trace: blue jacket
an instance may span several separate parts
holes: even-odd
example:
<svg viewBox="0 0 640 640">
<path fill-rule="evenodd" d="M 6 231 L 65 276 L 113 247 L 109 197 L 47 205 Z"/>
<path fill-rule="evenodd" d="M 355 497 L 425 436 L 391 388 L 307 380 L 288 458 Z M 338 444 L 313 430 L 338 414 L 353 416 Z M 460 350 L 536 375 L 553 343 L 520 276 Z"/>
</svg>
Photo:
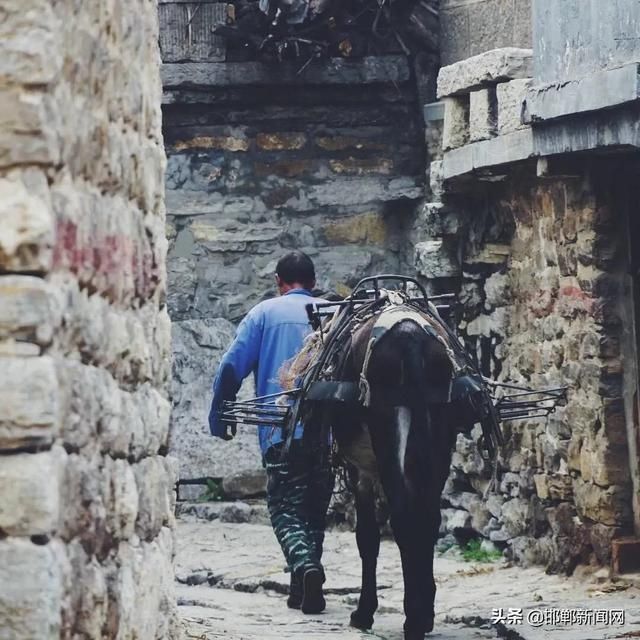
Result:
<svg viewBox="0 0 640 640">
<path fill-rule="evenodd" d="M 209 416 L 209 424 L 212 435 L 222 438 L 226 428 L 220 421 L 220 411 L 224 400 L 234 400 L 244 378 L 253 372 L 255 379 L 257 396 L 279 393 L 282 389 L 278 381 L 278 374 L 282 364 L 296 354 L 302 346 L 304 339 L 311 331 L 305 307 L 312 301 L 323 301 L 312 297 L 310 292 L 304 289 L 294 289 L 281 296 L 261 302 L 247 314 L 238 327 L 235 339 L 223 357 L 213 384 L 213 399 Z M 270 446 L 282 441 L 281 429 L 261 425 L 258 429 L 261 449 L 264 454 Z M 297 429 L 296 437 L 301 437 L 301 429 Z"/>
</svg>

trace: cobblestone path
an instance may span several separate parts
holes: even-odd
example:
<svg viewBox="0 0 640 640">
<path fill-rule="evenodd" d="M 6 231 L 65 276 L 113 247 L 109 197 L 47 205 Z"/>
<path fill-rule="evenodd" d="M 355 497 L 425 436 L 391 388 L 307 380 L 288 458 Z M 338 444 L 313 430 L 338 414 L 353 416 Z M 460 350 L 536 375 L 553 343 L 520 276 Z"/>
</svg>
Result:
<svg viewBox="0 0 640 640">
<path fill-rule="evenodd" d="M 332 531 L 328 533 L 325 559 L 327 572 L 327 610 L 323 615 L 309 616 L 287 609 L 285 599 L 289 576 L 282 572 L 283 560 L 270 527 L 266 524 L 228 523 L 216 519 L 209 522 L 181 518 L 177 530 L 177 587 L 180 611 L 188 640 L 212 640 L 218 638 L 233 640 L 285 639 L 290 640 L 336 637 L 346 640 L 373 638 L 402 640 L 402 579 L 398 552 L 392 540 L 384 540 L 381 549 L 379 568 L 379 608 L 372 633 L 361 633 L 348 626 L 349 615 L 356 602 L 360 584 L 359 561 L 354 535 L 350 532 Z M 625 582 L 611 582 L 597 575 L 582 574 L 571 578 L 545 575 L 540 568 L 521 569 L 502 561 L 490 564 L 468 563 L 452 551 L 436 558 L 436 579 L 438 583 L 436 629 L 427 637 L 436 640 L 482 640 L 492 638 L 507 638 L 511 640 L 598 640 L 640 637 L 640 589 Z M 592 610 L 625 609 L 625 625 L 546 625 L 538 629 L 526 623 L 528 610 L 552 608 L 564 610 L 582 608 Z M 503 626 L 490 624 L 493 608 L 523 608 L 524 623 Z"/>
</svg>

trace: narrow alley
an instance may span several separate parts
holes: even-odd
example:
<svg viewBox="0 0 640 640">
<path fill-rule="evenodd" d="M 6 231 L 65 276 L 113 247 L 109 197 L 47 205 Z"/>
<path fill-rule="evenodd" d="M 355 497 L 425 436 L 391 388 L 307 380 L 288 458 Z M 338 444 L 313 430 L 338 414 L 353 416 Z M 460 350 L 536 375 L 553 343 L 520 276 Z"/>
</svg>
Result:
<svg viewBox="0 0 640 640">
<path fill-rule="evenodd" d="M 360 585 L 360 564 L 353 532 L 332 530 L 328 532 L 326 541 L 327 611 L 321 615 L 307 616 L 286 607 L 288 575 L 283 572 L 283 561 L 262 503 L 203 503 L 181 506 L 182 516 L 178 519 L 176 573 L 179 611 L 189 640 L 258 640 L 268 638 L 294 640 L 325 638 L 332 635 L 349 640 L 376 638 L 383 640 L 402 640 L 402 577 L 397 547 L 391 539 L 383 540 L 379 562 L 379 607 L 372 632 L 364 633 L 348 626 L 349 614 L 356 606 Z M 436 600 L 436 627 L 429 637 L 439 640 L 487 640 L 493 638 L 516 640 L 603 640 L 640 637 L 640 589 L 623 580 L 612 582 L 605 577 L 606 571 L 593 574 L 578 572 L 570 578 L 545 574 L 541 567 L 522 569 L 502 560 L 485 563 L 464 561 L 457 548 L 436 555 L 435 572 L 438 589 Z M 624 624 L 545 624 L 539 628 L 527 623 L 527 616 L 534 623 L 538 614 L 528 612 L 557 610 L 558 620 L 562 620 L 562 612 L 582 609 L 595 612 L 624 610 Z M 515 623 L 490 624 L 499 613 L 501 608 L 506 618 L 510 609 L 522 610 L 522 623 L 517 622 L 518 612 L 510 612 Z M 224 520 L 246 520 L 241 523 Z"/>
</svg>

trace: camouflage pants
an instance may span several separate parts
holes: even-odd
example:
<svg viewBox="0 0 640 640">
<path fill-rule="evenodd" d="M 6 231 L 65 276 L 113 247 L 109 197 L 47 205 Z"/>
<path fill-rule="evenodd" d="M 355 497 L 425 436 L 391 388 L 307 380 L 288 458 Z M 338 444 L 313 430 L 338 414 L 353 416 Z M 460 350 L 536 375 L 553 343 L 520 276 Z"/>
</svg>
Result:
<svg viewBox="0 0 640 640">
<path fill-rule="evenodd" d="M 268 480 L 267 491 L 267 503 L 274 531 L 282 549 L 291 572 L 296 574 L 310 567 L 321 567 L 321 561 L 324 537 L 326 514 L 333 489 L 334 479 L 332 471 L 327 462 L 322 462 L 319 456 L 302 449 L 301 442 L 296 440 L 292 444 L 289 454 L 285 460 L 280 459 L 283 443 L 276 444 L 268 449 L 264 457 Z"/>
</svg>

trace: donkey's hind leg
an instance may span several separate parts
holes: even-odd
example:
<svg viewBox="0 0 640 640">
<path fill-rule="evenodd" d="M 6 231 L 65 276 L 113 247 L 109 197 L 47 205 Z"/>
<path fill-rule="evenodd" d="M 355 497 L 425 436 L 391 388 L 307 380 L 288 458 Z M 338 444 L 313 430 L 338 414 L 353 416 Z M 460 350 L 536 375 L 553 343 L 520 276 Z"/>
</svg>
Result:
<svg viewBox="0 0 640 640">
<path fill-rule="evenodd" d="M 355 495 L 356 507 L 356 540 L 362 564 L 362 583 L 360 596 L 357 609 L 351 613 L 351 625 L 360 629 L 368 629 L 372 627 L 374 620 L 373 616 L 378 606 L 376 573 L 380 542 L 380 532 L 375 513 L 375 494 L 372 482 L 360 480 L 357 484 Z"/>
<path fill-rule="evenodd" d="M 434 604 L 436 589 L 433 571 L 434 546 L 436 538 L 433 525 L 436 524 L 436 532 L 439 521 L 439 514 L 433 514 L 433 522 L 429 522 L 423 508 L 416 504 L 412 508 L 393 514 L 391 522 L 395 538 L 400 551 L 404 581 L 404 610 L 405 614 L 404 633 L 405 640 L 422 640 L 425 634 L 433 630 L 434 616 Z"/>
</svg>

